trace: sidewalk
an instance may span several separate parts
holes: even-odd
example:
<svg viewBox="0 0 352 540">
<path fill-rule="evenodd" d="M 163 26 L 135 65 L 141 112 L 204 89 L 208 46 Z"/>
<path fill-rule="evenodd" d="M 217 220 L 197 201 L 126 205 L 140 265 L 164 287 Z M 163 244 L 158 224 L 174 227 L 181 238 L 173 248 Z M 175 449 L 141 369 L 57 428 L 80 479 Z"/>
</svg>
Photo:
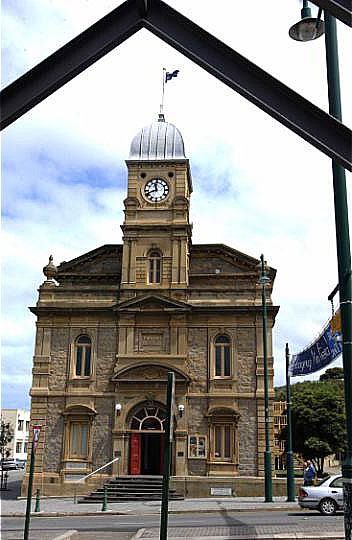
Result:
<svg viewBox="0 0 352 540">
<path fill-rule="evenodd" d="M 265 503 L 263 497 L 228 497 L 226 498 L 210 498 L 178 500 L 169 502 L 169 512 L 172 514 L 176 513 L 226 511 L 254 511 L 258 510 L 272 511 L 279 510 L 298 511 L 300 509 L 297 503 L 287 503 L 285 497 L 275 497 L 273 503 Z M 42 498 L 40 502 L 40 513 L 39 513 L 32 514 L 38 516 L 93 515 L 102 513 L 102 504 L 74 504 L 73 497 L 69 498 Z M 108 503 L 108 510 L 109 514 L 118 515 L 133 515 L 160 514 L 161 501 L 130 501 L 132 502 L 114 503 Z M 26 509 L 26 499 L 18 500 L 1 500 L 1 517 L 24 516 Z M 35 501 L 33 498 L 32 505 L 32 512 L 34 513 Z"/>
<path fill-rule="evenodd" d="M 344 538 L 343 527 L 342 523 L 337 526 L 328 522 L 324 525 L 320 519 L 315 523 L 308 525 L 304 520 L 293 528 L 290 524 L 271 525 L 267 524 L 257 525 L 245 525 L 238 516 L 238 523 L 234 526 L 230 523 L 219 526 L 168 526 L 168 537 L 173 540 L 195 539 L 202 540 L 339 540 Z M 176 500 L 169 502 L 169 514 L 221 512 L 225 514 L 229 511 L 241 512 L 256 511 L 274 511 L 303 512 L 297 503 L 287 503 L 285 497 L 275 497 L 273 503 L 264 503 L 262 497 L 243 498 L 237 497 Z M 42 498 L 40 506 L 42 512 L 31 514 L 40 517 L 79 516 L 118 515 L 137 516 L 159 514 L 161 503 L 157 501 L 147 501 L 116 503 L 108 503 L 107 512 L 101 512 L 101 504 L 74 504 L 73 498 Z M 140 528 L 136 534 L 125 532 L 99 532 L 99 540 L 159 540 L 159 528 L 153 527 Z M 97 540 L 97 532 L 79 532 L 75 530 L 68 530 L 62 534 L 46 531 L 31 531 L 31 540 Z M 2 500 L 1 517 L 24 517 L 26 505 L 26 499 L 19 500 Z M 4 540 L 21 540 L 22 536 L 14 534 L 3 530 Z M 36 502 L 33 498 L 32 513 Z"/>
</svg>

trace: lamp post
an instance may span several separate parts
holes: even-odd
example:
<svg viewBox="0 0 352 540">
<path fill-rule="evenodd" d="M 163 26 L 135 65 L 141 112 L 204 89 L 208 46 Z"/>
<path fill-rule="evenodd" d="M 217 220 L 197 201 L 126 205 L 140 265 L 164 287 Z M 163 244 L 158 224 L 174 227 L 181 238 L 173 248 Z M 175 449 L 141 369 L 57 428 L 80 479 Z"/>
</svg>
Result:
<svg viewBox="0 0 352 540">
<path fill-rule="evenodd" d="M 294 462 L 292 444 L 292 422 L 291 399 L 290 379 L 289 370 L 289 366 L 290 356 L 288 343 L 286 343 L 285 351 L 286 363 L 286 391 L 287 423 L 286 455 L 286 464 L 287 486 L 287 502 L 295 502 L 295 491 L 294 468 Z"/>
<path fill-rule="evenodd" d="M 266 285 L 271 281 L 267 273 L 267 268 L 263 253 L 260 258 L 260 274 L 258 283 L 262 286 L 262 316 L 263 338 L 264 379 L 264 398 L 265 420 L 265 446 L 264 459 L 265 481 L 265 502 L 272 502 L 272 469 L 270 443 L 270 428 L 269 423 L 270 419 L 269 414 L 269 384 L 268 369 L 267 346 L 267 318 L 266 295 Z"/>
<path fill-rule="evenodd" d="M 341 320 L 342 324 L 342 349 L 344 376 L 347 442 L 347 450 L 342 467 L 344 496 L 344 512 L 345 536 L 347 540 L 351 540 L 352 530 L 352 289 L 351 260 L 346 182 L 344 168 L 333 159 L 332 163 L 336 237 Z M 336 20 L 326 9 L 324 13 L 325 25 L 325 40 L 329 109 L 330 114 L 341 121 L 342 117 L 336 24 Z M 305 35 L 303 39 L 294 36 L 293 26 L 289 32 L 291 38 L 301 41 L 309 41 L 319 36 L 313 33 Z M 321 12 L 320 8 L 315 25 L 319 26 Z M 306 8 L 307 2 L 303 2 Z M 304 20 L 297 24 L 303 24 Z"/>
</svg>

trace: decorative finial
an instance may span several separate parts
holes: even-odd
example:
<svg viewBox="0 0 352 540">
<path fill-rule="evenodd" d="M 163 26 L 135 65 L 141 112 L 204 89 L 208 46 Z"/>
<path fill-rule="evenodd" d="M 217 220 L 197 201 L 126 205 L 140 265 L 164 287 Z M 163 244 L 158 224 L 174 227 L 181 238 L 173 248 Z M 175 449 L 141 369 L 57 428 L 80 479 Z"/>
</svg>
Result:
<svg viewBox="0 0 352 540">
<path fill-rule="evenodd" d="M 49 257 L 49 261 L 47 265 L 43 267 L 43 272 L 46 278 L 46 282 L 44 283 L 54 283 L 54 278 L 56 277 L 57 273 L 57 268 L 53 263 L 53 257 L 51 254 Z"/>
</svg>

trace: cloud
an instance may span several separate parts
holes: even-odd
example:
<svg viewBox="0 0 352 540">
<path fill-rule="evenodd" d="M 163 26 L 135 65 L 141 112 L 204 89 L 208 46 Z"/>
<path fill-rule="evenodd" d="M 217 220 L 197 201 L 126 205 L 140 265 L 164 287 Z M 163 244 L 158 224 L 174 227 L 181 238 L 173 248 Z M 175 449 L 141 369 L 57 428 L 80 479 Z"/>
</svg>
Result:
<svg viewBox="0 0 352 540">
<path fill-rule="evenodd" d="M 3 135 L 3 306 L 6 329 L 3 333 L 3 357 L 5 400 L 22 407 L 23 388 L 28 388 L 33 350 L 34 318 L 26 308 L 36 302 L 37 288 L 43 279 L 42 269 L 52 252 L 55 262 L 68 260 L 105 243 L 121 243 L 120 225 L 123 220 L 123 201 L 126 191 L 126 169 L 124 161 L 128 156 L 130 142 L 135 133 L 154 118 L 159 110 L 162 67 L 181 70 L 179 76 L 167 85 L 165 100 L 166 119 L 176 124 L 183 135 L 192 170 L 194 189 L 191 205 L 194 243 L 222 242 L 257 258 L 263 252 L 270 265 L 278 269 L 272 300 L 281 306 L 274 330 L 275 382 L 282 385 L 284 373 L 284 347 L 287 340 L 293 352 L 303 349 L 320 330 L 331 312 L 327 297 L 337 281 L 331 163 L 328 158 L 147 31 L 142 30 L 7 128 Z M 221 8 L 215 11 L 212 1 L 193 2 L 174 0 L 170 4 L 239 52 L 320 107 L 327 109 L 324 43 L 323 39 L 307 44 L 292 42 L 287 35 L 289 26 L 298 19 L 300 9 L 297 2 L 288 3 L 269 15 L 265 3 L 258 0 L 235 7 L 232 2 L 221 2 Z M 25 0 L 20 2 L 3 1 L 3 84 L 9 83 L 119 4 L 116 0 L 102 1 Z M 352 116 L 352 101 L 346 98 L 352 93 L 349 65 L 350 38 L 344 25 L 338 24 L 344 122 L 350 125 Z M 348 175 L 348 199 L 351 204 L 350 174 Z"/>
</svg>

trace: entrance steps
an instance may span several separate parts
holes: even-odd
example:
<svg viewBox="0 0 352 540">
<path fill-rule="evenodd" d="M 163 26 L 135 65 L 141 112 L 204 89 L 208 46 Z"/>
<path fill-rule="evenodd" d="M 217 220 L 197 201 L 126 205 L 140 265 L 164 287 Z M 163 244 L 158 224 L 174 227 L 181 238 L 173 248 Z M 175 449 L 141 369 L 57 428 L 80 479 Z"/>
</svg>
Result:
<svg viewBox="0 0 352 540">
<path fill-rule="evenodd" d="M 161 500 L 162 496 L 162 476 L 120 476 L 104 484 L 107 490 L 107 496 L 108 502 L 142 501 L 149 500 Z M 103 501 L 104 493 L 104 485 L 103 487 L 80 499 L 78 503 L 97 503 Z M 183 496 L 177 494 L 175 489 L 169 489 L 169 500 L 183 499 Z"/>
</svg>

